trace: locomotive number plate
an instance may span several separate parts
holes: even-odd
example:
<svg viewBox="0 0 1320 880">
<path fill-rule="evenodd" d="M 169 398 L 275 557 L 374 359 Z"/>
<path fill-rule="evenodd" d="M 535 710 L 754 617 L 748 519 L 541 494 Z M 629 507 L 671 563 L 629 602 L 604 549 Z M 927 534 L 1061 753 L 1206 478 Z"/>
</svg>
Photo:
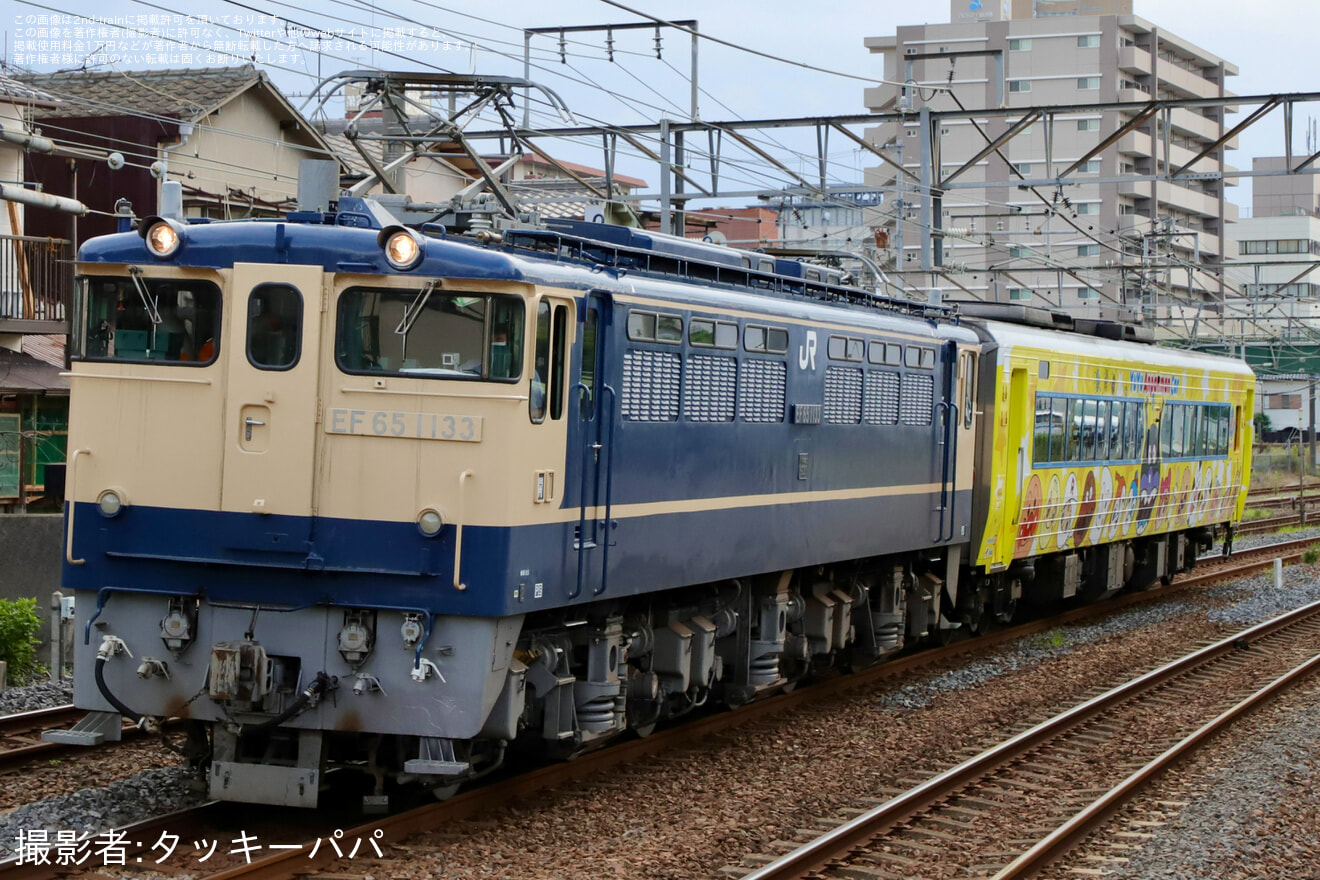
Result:
<svg viewBox="0 0 1320 880">
<path fill-rule="evenodd" d="M 337 408 L 332 408 L 325 423 L 326 433 L 381 437 L 468 442 L 480 442 L 482 437 L 483 418 L 478 416 Z"/>
</svg>

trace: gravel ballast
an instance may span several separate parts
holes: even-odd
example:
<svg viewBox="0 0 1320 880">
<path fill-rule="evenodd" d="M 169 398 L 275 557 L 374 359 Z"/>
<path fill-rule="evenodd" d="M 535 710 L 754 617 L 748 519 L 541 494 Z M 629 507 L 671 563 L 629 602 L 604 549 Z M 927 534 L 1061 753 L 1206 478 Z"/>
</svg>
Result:
<svg viewBox="0 0 1320 880">
<path fill-rule="evenodd" d="M 1196 880 L 1207 877 L 1241 880 L 1248 878 L 1314 878 L 1320 875 L 1315 853 L 1320 852 L 1320 750 L 1314 734 L 1320 727 L 1320 686 L 1313 680 L 1236 725 L 1192 759 L 1169 774 L 1113 820 L 1111 828 L 1158 833 L 1135 846 L 1126 846 L 1119 859 L 1103 861 L 1107 876 L 1120 880 L 1157 877 L 1163 880 Z M 1047 877 L 1076 878 L 1072 867 L 1081 864 L 1092 868 L 1112 854 L 1106 830 L 1099 843 L 1089 843 L 1062 864 L 1047 872 Z"/>
<path fill-rule="evenodd" d="M 575 878 L 590 875 L 654 878 L 708 875 L 826 818 L 958 763 L 967 751 L 1000 742 L 1016 724 L 1038 721 L 1078 702 L 1088 690 L 1109 687 L 1182 654 L 1197 643 L 1229 635 L 1245 625 L 1320 597 L 1315 567 L 1287 568 L 1284 589 L 1275 591 L 1271 575 L 1207 591 L 1184 593 L 1164 602 L 1124 611 L 1100 622 L 1062 628 L 1001 646 L 976 659 L 829 700 L 695 742 L 691 746 L 637 762 L 610 774 L 537 795 L 532 802 L 502 808 L 407 841 L 410 860 L 376 876 L 465 878 L 498 876 Z M 108 786 L 38 801 L 4 816 L 0 847 L 12 847 L 20 827 L 97 831 L 196 802 L 181 767 L 134 774 Z M 85 785 L 88 772 L 71 770 Z"/>
<path fill-rule="evenodd" d="M 0 716 L 43 709 L 70 704 L 73 697 L 72 681 L 42 682 L 9 688 L 0 693 Z"/>
<path fill-rule="evenodd" d="M 94 835 L 104 830 L 144 820 L 201 803 L 204 798 L 189 788 L 191 773 L 186 767 L 175 766 L 148 770 L 99 788 L 86 788 L 67 795 L 48 798 L 22 806 L 0 817 L 0 858 L 13 856 L 20 830 L 47 829 L 53 841 L 58 830 L 68 830 Z"/>
</svg>

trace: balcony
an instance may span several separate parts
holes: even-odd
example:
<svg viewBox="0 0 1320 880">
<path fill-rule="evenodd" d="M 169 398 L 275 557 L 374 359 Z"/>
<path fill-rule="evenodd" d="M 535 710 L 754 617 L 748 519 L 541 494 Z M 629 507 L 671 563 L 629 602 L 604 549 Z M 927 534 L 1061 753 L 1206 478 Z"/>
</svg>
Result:
<svg viewBox="0 0 1320 880">
<path fill-rule="evenodd" d="M 0 235 L 0 333 L 64 334 L 68 332 L 67 312 L 72 286 L 73 262 L 70 242 L 66 240 L 25 236 Z"/>
<path fill-rule="evenodd" d="M 1147 75 L 1151 74 L 1151 60 L 1149 51 L 1132 46 L 1126 46 L 1120 49 L 1118 66 L 1121 71 Z"/>
<path fill-rule="evenodd" d="M 1206 79 L 1198 73 L 1190 71 L 1162 60 L 1158 67 L 1158 76 L 1161 83 L 1171 88 L 1195 98 L 1202 98 L 1219 97 L 1219 84 Z"/>
<path fill-rule="evenodd" d="M 900 90 L 899 86 L 888 84 L 864 88 L 864 104 L 869 112 L 891 112 L 895 109 L 897 96 Z"/>
<path fill-rule="evenodd" d="M 1162 205 L 1169 205 L 1188 213 L 1213 217 L 1217 217 L 1219 213 L 1219 202 L 1217 197 L 1191 190 L 1181 186 L 1159 183 L 1156 195 Z"/>
<path fill-rule="evenodd" d="M 1118 195 L 1123 196 L 1132 197 L 1142 199 L 1150 199 L 1152 190 L 1152 183 L 1149 181 L 1123 181 L 1118 184 Z"/>
<path fill-rule="evenodd" d="M 1152 155 L 1151 148 L 1151 138 L 1147 133 L 1139 131 L 1131 131 L 1121 137 L 1118 142 L 1117 149 L 1120 154 L 1148 157 Z"/>
<path fill-rule="evenodd" d="M 1200 114 L 1183 108 L 1173 108 L 1171 116 L 1171 121 L 1175 132 L 1198 137 L 1208 142 L 1212 142 L 1219 138 L 1219 123 Z"/>
</svg>

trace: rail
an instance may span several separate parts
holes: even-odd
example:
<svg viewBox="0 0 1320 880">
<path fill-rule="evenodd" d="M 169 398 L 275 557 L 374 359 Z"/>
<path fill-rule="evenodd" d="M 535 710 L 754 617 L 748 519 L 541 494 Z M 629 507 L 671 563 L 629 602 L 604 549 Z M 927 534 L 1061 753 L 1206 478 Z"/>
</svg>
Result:
<svg viewBox="0 0 1320 880">
<path fill-rule="evenodd" d="M 383 828 L 394 842 L 413 834 L 443 828 L 459 820 L 505 804 L 521 802 L 545 790 L 690 743 L 701 738 L 775 717 L 816 700 L 833 698 L 918 669 L 929 668 L 966 654 L 973 654 L 1013 640 L 1049 631 L 1061 625 L 1096 619 L 1125 608 L 1167 598 L 1187 588 L 1188 582 L 1175 583 L 1069 610 L 1060 614 L 986 634 L 979 638 L 924 650 L 844 675 L 840 675 L 741 707 L 737 712 L 718 713 L 658 731 L 646 738 L 624 740 L 608 748 L 585 754 L 575 760 L 555 763 L 457 795 L 446 802 L 427 804 L 344 831 L 347 838 L 362 837 Z M 210 876 L 208 880 L 283 880 L 324 870 L 337 859 L 332 848 L 322 847 L 313 857 L 297 851 L 273 853 Z M 11 859 L 0 862 L 0 880 L 56 880 L 61 870 L 49 864 L 19 866 Z M 153 840 L 164 827 L 176 834 L 193 811 L 151 820 L 125 830 L 129 840 Z M 1261 553 L 1291 549 L 1302 542 L 1290 542 L 1250 552 Z M 206 804 L 200 809 L 213 812 L 217 804 Z"/>
<path fill-rule="evenodd" d="M 1030 728 L 862 814 L 744 876 L 741 880 L 798 880 L 843 859 L 913 815 L 943 801 L 955 793 L 1081 725 L 1103 715 L 1137 695 L 1146 693 L 1211 661 L 1239 650 L 1241 644 L 1250 643 L 1320 614 L 1320 602 L 1315 602 L 1274 618 L 1161 666 Z M 995 880 L 1027 876 L 1027 871 L 1011 873 L 1004 871 Z M 1033 870 L 1040 868 L 1043 853 L 1033 857 Z M 1048 849 L 1051 853 L 1059 851 L 1056 840 Z M 1304 666 L 1304 671 L 1314 667 L 1314 662 Z M 1302 672 L 1295 669 L 1289 680 Z M 1198 741 L 1208 735 L 1199 731 Z"/>
</svg>

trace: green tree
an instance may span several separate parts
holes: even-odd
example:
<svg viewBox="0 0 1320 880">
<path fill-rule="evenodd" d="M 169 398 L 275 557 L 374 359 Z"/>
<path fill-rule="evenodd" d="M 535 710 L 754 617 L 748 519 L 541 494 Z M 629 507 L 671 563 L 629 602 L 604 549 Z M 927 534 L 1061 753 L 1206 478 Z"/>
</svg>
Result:
<svg viewBox="0 0 1320 880">
<path fill-rule="evenodd" d="M 39 644 L 37 636 L 41 626 L 41 620 L 36 611 L 36 599 L 20 599 L 16 600 L 0 600 L 0 659 L 8 663 L 8 679 L 11 684 L 25 684 L 40 671 L 36 650 Z"/>
</svg>

